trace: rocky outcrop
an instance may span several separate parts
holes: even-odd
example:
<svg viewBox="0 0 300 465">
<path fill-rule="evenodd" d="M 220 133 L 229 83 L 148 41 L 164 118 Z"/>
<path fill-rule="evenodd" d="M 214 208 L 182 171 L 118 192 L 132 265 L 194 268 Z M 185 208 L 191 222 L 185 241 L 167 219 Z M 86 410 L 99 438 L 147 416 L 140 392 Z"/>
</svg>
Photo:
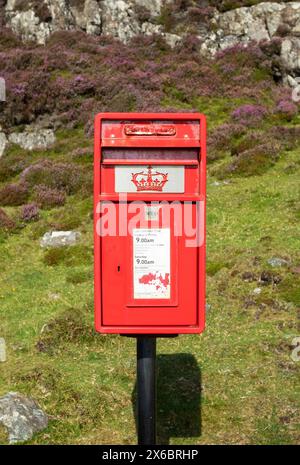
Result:
<svg viewBox="0 0 300 465">
<path fill-rule="evenodd" d="M 43 248 L 52 247 L 59 247 L 75 245 L 80 239 L 81 238 L 81 234 L 79 232 L 75 231 L 53 231 L 45 233 L 40 242 L 40 246 Z"/>
<path fill-rule="evenodd" d="M 171 46 L 175 46 L 188 32 L 198 36 L 202 43 L 201 52 L 206 55 L 212 56 L 219 51 L 240 43 L 246 44 L 252 41 L 270 41 L 276 37 L 281 37 L 281 57 L 282 65 L 289 75 L 296 76 L 300 73 L 300 2 L 265 2 L 249 7 L 244 7 L 221 13 L 216 8 L 210 7 L 208 15 L 206 6 L 212 3 L 204 0 L 202 8 L 195 8 L 195 14 L 191 8 L 177 8 L 170 6 L 167 14 L 165 9 L 173 3 L 165 0 L 32 0 L 7 0 L 5 8 L 5 20 L 7 25 L 24 40 L 32 40 L 40 44 L 44 44 L 51 33 L 60 30 L 81 30 L 94 35 L 110 35 L 126 42 L 134 36 L 141 34 L 161 34 Z"/>
<path fill-rule="evenodd" d="M 48 424 L 48 417 L 39 407 L 34 400 L 18 393 L 10 392 L 1 398 L 0 399 L 0 422 L 7 430 L 10 444 L 27 441 L 32 437 L 34 433 L 38 432 L 46 428 Z"/>
<path fill-rule="evenodd" d="M 211 21 L 211 25 L 210 29 L 213 29 L 204 40 L 203 48 L 206 48 L 211 54 L 220 49 L 221 50 L 238 43 L 245 43 L 252 41 L 270 40 L 276 36 L 300 36 L 300 2 L 279 3 L 269 2 L 265 2 L 254 6 L 240 8 L 220 14 L 216 11 Z"/>
<path fill-rule="evenodd" d="M 85 31 L 90 34 L 101 34 L 101 11 L 99 3 L 95 0 L 87 0 L 84 2 L 72 0 L 69 1 L 65 0 L 8 0 L 5 9 L 5 17 L 7 25 L 11 27 L 13 31 L 25 41 L 34 41 L 40 44 L 44 44 L 51 33 L 60 30 L 70 30 L 78 28 Z"/>
<path fill-rule="evenodd" d="M 171 34 L 164 31 L 162 26 L 149 21 L 141 21 L 139 11 L 136 7 L 147 10 L 152 20 L 159 15 L 161 10 L 162 0 L 104 0 L 100 1 L 94 0 L 34 0 L 30 1 L 8 0 L 5 10 L 6 23 L 12 28 L 15 33 L 25 41 L 34 41 L 40 44 L 45 44 L 51 33 L 60 30 L 81 30 L 94 35 L 110 35 L 126 42 L 131 38 L 139 34 L 151 34 L 155 33 L 163 35 L 169 44 L 173 47 L 180 38 L 177 34 Z M 42 3 L 45 9 L 40 8 Z"/>
<path fill-rule="evenodd" d="M 277 3 L 269 2 L 265 2 L 251 7 L 245 7 L 230 11 L 221 14 L 216 11 L 210 23 L 210 31 L 204 39 L 201 47 L 202 53 L 212 56 L 219 51 L 238 44 L 246 44 L 252 41 L 270 41 L 275 38 L 280 38 L 280 51 L 283 68 L 290 74 L 294 75 L 298 75 L 300 71 L 300 2 Z"/>
<path fill-rule="evenodd" d="M 180 36 L 176 34 L 172 34 L 165 31 L 162 25 L 155 24 L 155 20 L 160 14 L 162 4 L 162 0 L 137 0 L 133 1 L 117 0 L 104 0 L 102 3 L 102 34 L 107 35 L 111 35 L 119 39 L 124 42 L 137 35 L 142 34 L 150 35 L 155 34 L 161 34 L 172 47 L 180 40 Z M 148 16 L 147 20 L 145 21 L 146 16 L 142 17 L 138 12 L 142 11 L 137 8 L 145 9 L 143 10 L 147 12 Z"/>
<path fill-rule="evenodd" d="M 6 343 L 4 338 L 0 337 L 0 362 L 6 362 Z"/>
<path fill-rule="evenodd" d="M 7 138 L 5 134 L 6 133 L 0 132 L 0 159 L 4 153 L 6 147 L 8 142 Z"/>
<path fill-rule="evenodd" d="M 54 132 L 52 129 L 33 129 L 31 128 L 21 133 L 11 133 L 8 138 L 10 142 L 20 146 L 21 147 L 26 150 L 34 150 L 39 149 L 44 150 L 52 146 L 56 140 Z M 1 137 L 0 139 L 0 154 L 1 152 Z"/>
</svg>

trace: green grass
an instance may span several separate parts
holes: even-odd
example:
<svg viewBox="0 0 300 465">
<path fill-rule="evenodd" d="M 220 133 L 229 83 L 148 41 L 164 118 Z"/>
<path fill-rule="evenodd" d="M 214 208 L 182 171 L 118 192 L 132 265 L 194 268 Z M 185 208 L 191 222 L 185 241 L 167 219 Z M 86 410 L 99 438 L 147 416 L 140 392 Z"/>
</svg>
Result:
<svg viewBox="0 0 300 465">
<path fill-rule="evenodd" d="M 291 359 L 291 341 L 299 332 L 299 285 L 299 279 L 288 266 L 271 270 L 283 278 L 278 285 L 263 285 L 257 282 L 245 282 L 241 276 L 246 270 L 258 275 L 265 270 L 270 270 L 267 260 L 273 256 L 288 258 L 294 267 L 300 264 L 299 210 L 299 149 L 282 155 L 279 161 L 263 175 L 232 179 L 229 184 L 213 185 L 214 179 L 209 172 L 207 218 L 208 243 L 207 301 L 210 305 L 205 332 L 199 336 L 183 336 L 173 339 L 159 339 L 158 344 L 158 433 L 160 442 L 174 444 L 299 444 L 299 390 L 297 386 L 299 364 Z M 40 221 L 2 239 L 0 243 L 1 282 L 0 287 L 0 336 L 5 337 L 8 354 L 7 362 L 0 364 L 0 396 L 12 390 L 33 396 L 50 416 L 49 427 L 31 440 L 29 444 L 132 444 L 136 442 L 133 402 L 135 395 L 135 343 L 133 339 L 116 336 L 96 335 L 93 331 L 92 237 L 91 198 L 83 199 L 76 195 L 69 198 L 66 206 L 43 212 Z M 39 242 L 41 235 L 56 224 L 76 227 L 82 234 L 82 243 L 68 252 L 50 253 L 40 249 Z M 67 146 L 73 149 L 80 140 L 84 147 L 82 131 L 75 133 L 76 143 L 63 133 L 59 134 L 57 148 L 49 152 L 50 158 L 67 159 Z M 5 434 L 1 428 L 0 443 L 6 443 Z M 258 296 L 252 292 L 258 286 L 263 290 Z"/>
</svg>

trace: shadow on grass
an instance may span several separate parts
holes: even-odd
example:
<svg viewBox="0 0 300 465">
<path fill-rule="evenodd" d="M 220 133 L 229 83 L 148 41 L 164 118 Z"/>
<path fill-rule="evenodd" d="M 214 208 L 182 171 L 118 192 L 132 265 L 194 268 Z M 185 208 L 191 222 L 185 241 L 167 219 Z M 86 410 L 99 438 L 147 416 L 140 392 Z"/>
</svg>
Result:
<svg viewBox="0 0 300 465">
<path fill-rule="evenodd" d="M 190 354 L 183 353 L 179 354 L 157 355 L 157 444 L 169 445 L 171 438 L 198 438 L 201 434 L 201 371 L 195 358 Z M 132 395 L 132 401 L 135 418 L 137 424 L 136 400 L 137 394 L 136 382 L 134 388 Z"/>
</svg>

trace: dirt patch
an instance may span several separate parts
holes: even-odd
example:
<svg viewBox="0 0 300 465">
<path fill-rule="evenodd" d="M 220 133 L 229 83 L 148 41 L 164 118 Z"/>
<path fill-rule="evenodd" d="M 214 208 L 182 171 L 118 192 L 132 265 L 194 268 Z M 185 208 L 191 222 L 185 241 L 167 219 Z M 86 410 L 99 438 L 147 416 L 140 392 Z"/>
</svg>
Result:
<svg viewBox="0 0 300 465">
<path fill-rule="evenodd" d="M 261 275 L 260 276 L 260 282 L 264 284 L 264 285 L 273 284 L 278 284 L 282 281 L 282 277 L 280 275 L 273 273 L 269 271 L 262 271 Z"/>
<path fill-rule="evenodd" d="M 242 280 L 248 282 L 252 282 L 257 280 L 257 276 L 255 275 L 256 274 L 250 271 L 245 271 L 247 272 L 243 272 L 241 276 Z"/>
</svg>

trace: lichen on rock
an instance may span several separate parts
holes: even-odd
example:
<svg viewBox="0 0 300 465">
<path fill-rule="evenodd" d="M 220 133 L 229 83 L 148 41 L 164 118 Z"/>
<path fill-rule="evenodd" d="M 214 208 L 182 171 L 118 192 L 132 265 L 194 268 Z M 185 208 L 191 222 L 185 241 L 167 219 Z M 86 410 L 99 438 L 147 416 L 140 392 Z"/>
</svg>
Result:
<svg viewBox="0 0 300 465">
<path fill-rule="evenodd" d="M 36 433 L 46 428 L 48 424 L 48 417 L 41 409 L 34 400 L 21 394 L 14 392 L 10 392 L 0 398 L 0 423 L 7 429 L 9 442 L 10 444 L 27 441 Z"/>
</svg>

